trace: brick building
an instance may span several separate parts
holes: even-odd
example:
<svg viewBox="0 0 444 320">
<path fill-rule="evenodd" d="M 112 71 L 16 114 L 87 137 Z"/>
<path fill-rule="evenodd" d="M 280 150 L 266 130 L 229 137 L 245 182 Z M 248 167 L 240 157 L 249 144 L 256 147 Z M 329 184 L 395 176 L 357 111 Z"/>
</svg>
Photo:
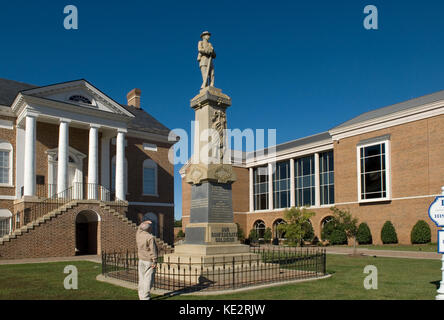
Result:
<svg viewBox="0 0 444 320">
<path fill-rule="evenodd" d="M 389 219 L 395 227 L 400 243 L 409 244 L 411 230 L 418 220 L 426 220 L 432 229 L 432 241 L 436 241 L 437 229 L 428 217 L 428 208 L 435 196 L 439 195 L 444 181 L 444 110 L 444 90 L 436 93 L 365 113 L 322 133 L 277 145 L 275 156 L 255 157 L 254 153 L 244 155 L 244 160 L 234 165 L 238 179 L 233 185 L 233 203 L 234 217 L 246 234 L 254 227 L 261 235 L 268 226 L 272 229 L 273 237 L 277 237 L 277 225 L 285 223 L 283 213 L 286 208 L 307 206 L 316 213 L 311 222 L 316 235 L 320 238 L 322 227 L 331 218 L 331 206 L 347 209 L 362 222 L 366 222 L 370 228 L 374 244 L 382 244 L 380 235 L 383 224 Z M 189 222 L 191 187 L 182 180 L 183 198 L 183 226 Z"/>
<path fill-rule="evenodd" d="M 173 243 L 174 209 L 174 169 L 168 158 L 168 152 L 174 141 L 169 141 L 170 130 L 141 108 L 141 93 L 139 89 L 132 90 L 127 94 L 128 101 L 126 105 L 117 103 L 86 80 L 71 81 L 40 87 L 0 78 L 0 259 L 51 256 L 69 256 L 77 254 L 99 254 L 103 250 L 123 250 L 135 248 L 135 227 L 144 218 L 148 218 L 154 222 L 153 232 L 161 243 Z"/>
</svg>

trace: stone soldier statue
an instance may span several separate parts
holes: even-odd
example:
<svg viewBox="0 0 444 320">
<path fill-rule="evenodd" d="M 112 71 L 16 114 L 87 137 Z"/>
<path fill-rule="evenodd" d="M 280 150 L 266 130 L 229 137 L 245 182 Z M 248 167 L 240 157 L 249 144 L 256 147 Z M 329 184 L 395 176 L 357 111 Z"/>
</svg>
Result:
<svg viewBox="0 0 444 320">
<path fill-rule="evenodd" d="M 199 62 L 199 66 L 201 70 L 203 81 L 201 88 L 208 87 L 208 81 L 210 86 L 214 86 L 214 66 L 213 61 L 216 57 L 216 54 L 212 45 L 209 41 L 211 33 L 205 30 L 200 36 L 202 40 L 198 44 L 198 55 L 197 59 Z"/>
</svg>

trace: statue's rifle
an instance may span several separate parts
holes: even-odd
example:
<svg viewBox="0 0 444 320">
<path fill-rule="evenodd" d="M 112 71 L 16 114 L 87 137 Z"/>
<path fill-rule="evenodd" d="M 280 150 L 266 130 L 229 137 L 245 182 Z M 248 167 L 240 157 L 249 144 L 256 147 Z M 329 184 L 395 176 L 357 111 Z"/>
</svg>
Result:
<svg viewBox="0 0 444 320">
<path fill-rule="evenodd" d="M 212 56 L 213 54 L 211 53 L 210 59 L 209 59 L 207 68 L 206 73 L 205 79 L 204 80 L 203 87 L 206 87 L 208 82 L 209 73 L 210 67 L 211 69 Z"/>
</svg>

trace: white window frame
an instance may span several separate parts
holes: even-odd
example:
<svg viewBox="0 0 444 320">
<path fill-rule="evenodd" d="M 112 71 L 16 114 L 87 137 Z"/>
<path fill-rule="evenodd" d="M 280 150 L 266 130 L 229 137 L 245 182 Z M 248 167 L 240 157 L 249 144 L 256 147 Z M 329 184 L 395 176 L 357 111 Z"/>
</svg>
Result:
<svg viewBox="0 0 444 320">
<path fill-rule="evenodd" d="M 0 187 L 14 187 L 13 182 L 13 169 L 14 165 L 13 160 L 13 148 L 11 144 L 9 142 L 0 140 L 0 151 L 8 152 L 9 154 L 9 174 L 8 183 L 0 183 Z"/>
<path fill-rule="evenodd" d="M 145 196 L 158 196 L 158 167 L 156 162 L 151 159 L 147 159 L 143 162 L 142 175 L 142 195 Z M 153 194 L 149 194 L 145 193 L 144 181 L 145 181 L 144 177 L 145 173 L 145 168 L 154 169 L 154 192 Z"/>
<path fill-rule="evenodd" d="M 390 139 L 380 139 L 382 140 L 366 143 L 358 144 L 356 149 L 357 169 L 357 183 L 358 199 L 358 203 L 366 203 L 386 201 L 390 201 L 391 199 L 391 159 Z M 377 198 L 371 199 L 362 199 L 361 180 L 361 173 L 360 152 L 361 148 L 363 148 L 381 144 L 385 144 L 385 169 L 386 193 L 386 197 Z"/>
</svg>

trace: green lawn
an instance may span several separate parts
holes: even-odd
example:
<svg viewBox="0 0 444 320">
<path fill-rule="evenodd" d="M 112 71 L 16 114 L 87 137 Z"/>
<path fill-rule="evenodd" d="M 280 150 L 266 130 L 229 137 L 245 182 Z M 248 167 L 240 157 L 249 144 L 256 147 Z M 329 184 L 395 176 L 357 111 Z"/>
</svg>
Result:
<svg viewBox="0 0 444 320">
<path fill-rule="evenodd" d="M 425 299 L 431 300 L 435 298 L 438 283 L 441 279 L 441 260 L 397 259 L 393 258 L 355 257 L 328 255 L 327 260 L 327 272 L 334 274 L 331 278 L 322 280 L 247 291 L 239 293 L 215 296 L 176 296 L 171 299 L 253 299 L 257 300 L 278 299 Z M 131 290 L 96 281 L 95 276 L 100 273 L 100 265 L 90 262 L 63 262 L 57 263 L 14 265 L 0 265 L 0 299 L 137 299 L 136 291 Z M 63 272 L 64 267 L 69 264 L 77 266 L 79 273 L 79 290 L 64 290 L 63 281 L 66 276 Z M 366 290 L 363 286 L 363 280 L 367 275 L 362 272 L 366 265 L 374 265 L 378 268 L 379 278 L 379 290 Z"/>
<path fill-rule="evenodd" d="M 433 252 L 437 252 L 437 244 L 435 243 L 428 243 L 430 244 L 412 245 L 398 245 L 394 244 L 382 245 L 360 245 L 357 247 L 358 249 L 363 248 L 373 250 L 391 250 L 404 251 Z M 336 246 L 338 247 L 343 247 L 352 248 L 354 247 L 344 246 Z"/>
</svg>

